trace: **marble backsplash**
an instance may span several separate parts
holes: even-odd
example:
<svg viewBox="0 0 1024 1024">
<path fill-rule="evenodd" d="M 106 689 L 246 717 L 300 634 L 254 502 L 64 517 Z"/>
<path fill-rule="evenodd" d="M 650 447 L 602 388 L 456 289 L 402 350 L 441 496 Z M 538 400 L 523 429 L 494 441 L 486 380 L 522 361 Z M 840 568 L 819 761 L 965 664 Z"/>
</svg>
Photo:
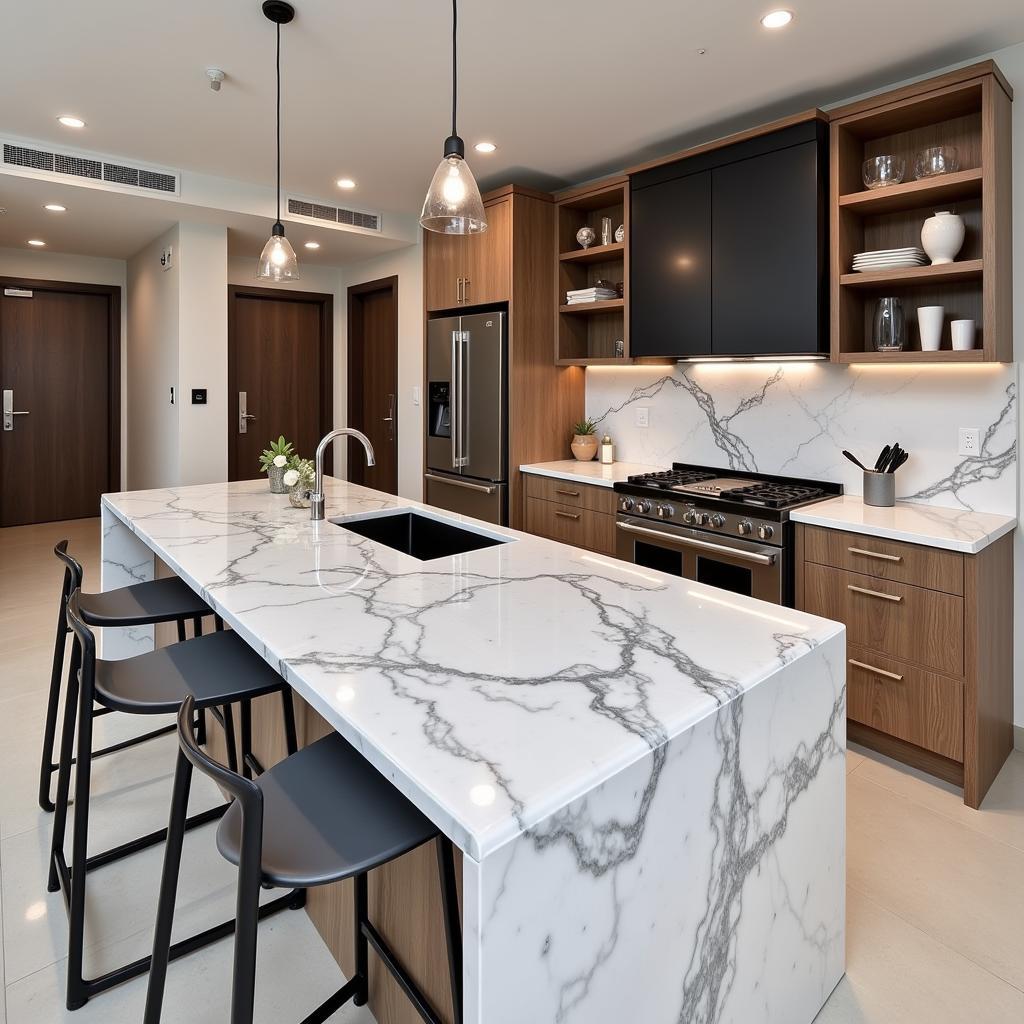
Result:
<svg viewBox="0 0 1024 1024">
<path fill-rule="evenodd" d="M 896 441 L 912 455 L 897 476 L 897 497 L 937 505 L 1012 515 L 1017 514 L 1016 365 L 936 366 L 913 368 L 847 367 L 821 363 L 688 364 L 587 369 L 586 413 L 597 421 L 599 433 L 613 436 L 617 459 L 666 466 L 675 461 L 842 482 L 848 493 L 862 493 L 861 473 L 840 454 L 846 448 L 871 465 L 884 444 Z M 980 452 L 967 458 L 957 453 L 958 427 L 978 427 L 981 433 Z M 636 426 L 638 408 L 648 408 L 649 427 Z"/>
</svg>

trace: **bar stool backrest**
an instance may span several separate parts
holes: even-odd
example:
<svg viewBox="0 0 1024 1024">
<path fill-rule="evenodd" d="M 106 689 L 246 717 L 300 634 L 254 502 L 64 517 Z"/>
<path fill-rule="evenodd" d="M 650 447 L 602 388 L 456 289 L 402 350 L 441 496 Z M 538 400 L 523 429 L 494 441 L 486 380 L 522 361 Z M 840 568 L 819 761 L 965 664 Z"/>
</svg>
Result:
<svg viewBox="0 0 1024 1024">
<path fill-rule="evenodd" d="M 76 587 L 68 599 L 66 612 L 68 624 L 75 634 L 81 659 L 80 672 L 83 693 L 92 694 L 93 690 L 96 654 L 95 634 L 83 620 L 80 614 L 79 604 L 80 590 Z"/>
<path fill-rule="evenodd" d="M 61 597 L 61 613 L 63 614 L 68 599 L 73 592 L 81 588 L 84 576 L 83 568 L 77 560 L 67 552 L 68 540 L 64 539 L 54 546 L 54 554 L 65 564 L 65 571 Z"/>
</svg>

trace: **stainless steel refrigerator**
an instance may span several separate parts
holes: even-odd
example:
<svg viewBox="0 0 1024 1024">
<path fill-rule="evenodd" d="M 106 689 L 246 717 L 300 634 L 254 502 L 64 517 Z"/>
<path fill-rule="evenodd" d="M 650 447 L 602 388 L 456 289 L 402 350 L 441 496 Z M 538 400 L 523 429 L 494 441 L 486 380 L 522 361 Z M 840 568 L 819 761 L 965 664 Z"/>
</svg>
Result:
<svg viewBox="0 0 1024 1024">
<path fill-rule="evenodd" d="M 428 320 L 426 368 L 427 426 L 425 496 L 427 504 L 504 526 L 508 522 L 507 495 L 507 314 L 504 310 Z"/>
</svg>

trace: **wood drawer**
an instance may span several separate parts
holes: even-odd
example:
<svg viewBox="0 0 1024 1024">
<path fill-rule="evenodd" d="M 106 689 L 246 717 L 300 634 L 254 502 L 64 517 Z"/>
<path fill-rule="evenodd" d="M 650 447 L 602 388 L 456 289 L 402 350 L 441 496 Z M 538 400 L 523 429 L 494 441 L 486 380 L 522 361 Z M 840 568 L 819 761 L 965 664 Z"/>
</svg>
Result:
<svg viewBox="0 0 1024 1024">
<path fill-rule="evenodd" d="M 960 553 L 820 527 L 804 525 L 804 560 L 876 577 L 957 595 L 964 594 L 964 556 Z"/>
<path fill-rule="evenodd" d="M 817 564 L 807 563 L 804 569 L 804 610 L 846 624 L 848 633 L 848 642 L 949 675 L 962 677 L 964 670 L 964 619 L 963 598 Z"/>
<path fill-rule="evenodd" d="M 543 537 L 615 556 L 615 517 L 588 509 L 528 497 L 526 505 L 526 531 Z"/>
<path fill-rule="evenodd" d="M 848 647 L 847 681 L 848 685 L 847 704 L 849 719 L 957 761 L 963 761 L 963 685 L 960 680 L 933 673 L 853 645 Z"/>
<path fill-rule="evenodd" d="M 552 478 L 527 474 L 527 497 L 563 504 L 576 508 L 584 508 L 610 515 L 616 514 L 617 503 L 614 491 L 610 488 L 573 482 Z"/>
</svg>

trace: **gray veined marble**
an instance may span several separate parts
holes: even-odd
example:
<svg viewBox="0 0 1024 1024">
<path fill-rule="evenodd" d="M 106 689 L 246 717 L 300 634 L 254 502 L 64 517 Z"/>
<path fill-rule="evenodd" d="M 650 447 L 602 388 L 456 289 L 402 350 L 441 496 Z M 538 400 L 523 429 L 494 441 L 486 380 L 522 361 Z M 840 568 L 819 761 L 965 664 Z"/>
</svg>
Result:
<svg viewBox="0 0 1024 1024">
<path fill-rule="evenodd" d="M 646 368 L 592 369 L 587 371 L 587 412 L 615 441 L 617 458 L 662 466 L 676 461 L 842 482 L 848 493 L 861 494 L 862 475 L 839 455 L 844 447 L 872 462 L 883 445 L 896 440 L 913 455 L 897 476 L 898 496 L 913 501 L 1013 515 L 1016 508 L 1016 386 L 1013 366 L 987 365 L 964 372 L 964 367 L 845 367 L 817 362 L 782 366 L 753 363 L 705 364 L 680 364 L 667 374 Z M 980 427 L 984 441 L 979 456 L 965 459 L 957 454 L 957 427 Z M 650 428 L 636 428 L 633 411 L 638 406 L 650 407 Z"/>
<path fill-rule="evenodd" d="M 326 522 L 314 523 L 259 481 L 111 495 L 103 503 L 104 585 L 151 574 L 156 555 L 196 589 L 302 696 L 464 849 L 466 1024 L 578 1021 L 593 1024 L 751 1021 L 808 1024 L 843 971 L 844 632 L 838 625 L 511 531 L 507 544 L 423 563 Z M 328 510 L 340 516 L 416 504 L 329 479 Z M 107 654 L 131 654 L 152 639 L 113 637 Z"/>
</svg>

